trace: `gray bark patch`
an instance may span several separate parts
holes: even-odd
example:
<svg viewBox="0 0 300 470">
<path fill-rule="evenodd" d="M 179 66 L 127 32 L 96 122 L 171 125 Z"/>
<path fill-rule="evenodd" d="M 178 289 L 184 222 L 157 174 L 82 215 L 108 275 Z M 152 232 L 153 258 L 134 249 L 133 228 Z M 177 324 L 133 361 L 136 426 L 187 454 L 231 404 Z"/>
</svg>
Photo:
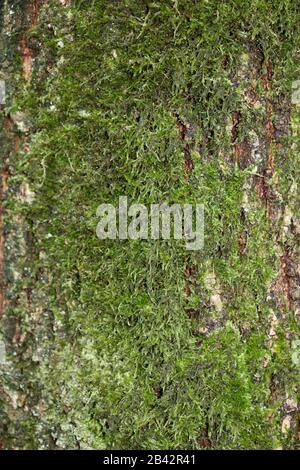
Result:
<svg viewBox="0 0 300 470">
<path fill-rule="evenodd" d="M 4 105 L 6 101 L 6 89 L 5 82 L 4 80 L 0 80 L 0 105 Z"/>
</svg>

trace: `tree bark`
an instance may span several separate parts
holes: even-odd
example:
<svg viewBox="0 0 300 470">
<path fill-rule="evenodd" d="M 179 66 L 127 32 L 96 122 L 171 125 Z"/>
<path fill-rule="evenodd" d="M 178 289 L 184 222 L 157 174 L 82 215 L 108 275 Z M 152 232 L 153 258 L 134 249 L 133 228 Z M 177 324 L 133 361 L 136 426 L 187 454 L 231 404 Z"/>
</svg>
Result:
<svg viewBox="0 0 300 470">
<path fill-rule="evenodd" d="M 299 8 L 293 1 L 277 6 L 265 0 L 246 7 L 246 2 L 155 2 L 6 1 L 1 2 L 1 49 L 0 96 L 1 118 L 0 253 L 0 449 L 142 448 L 195 449 L 260 448 L 299 449 L 300 278 L 299 247 L 299 84 L 297 67 L 299 42 Z M 137 202 L 199 202 L 205 207 L 205 243 L 201 252 L 188 252 L 177 242 L 100 242 L 95 237 L 97 204 L 116 201 L 124 193 Z"/>
</svg>

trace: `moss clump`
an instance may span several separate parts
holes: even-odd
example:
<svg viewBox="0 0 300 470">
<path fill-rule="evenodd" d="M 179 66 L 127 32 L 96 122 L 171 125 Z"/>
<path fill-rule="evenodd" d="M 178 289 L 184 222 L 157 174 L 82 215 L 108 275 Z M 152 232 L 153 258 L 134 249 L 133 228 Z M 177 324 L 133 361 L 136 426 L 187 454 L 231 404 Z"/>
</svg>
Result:
<svg viewBox="0 0 300 470">
<path fill-rule="evenodd" d="M 39 26 L 31 34 L 42 40 L 42 50 L 29 86 L 19 94 L 16 105 L 30 113 L 32 128 L 31 150 L 16 160 L 35 193 L 34 203 L 21 209 L 30 225 L 35 248 L 30 264 L 31 305 L 23 315 L 30 318 L 35 308 L 42 308 L 52 318 L 40 334 L 43 347 L 37 357 L 32 379 L 39 392 L 39 405 L 44 411 L 37 416 L 36 438 L 39 446 L 49 446 L 49 435 L 56 446 L 71 448 L 124 448 L 187 449 L 274 448 L 286 444 L 281 432 L 281 397 L 273 398 L 270 385 L 276 374 L 282 391 L 296 386 L 297 369 L 292 363 L 288 340 L 283 336 L 276 352 L 268 346 L 269 318 L 275 305 L 269 297 L 269 287 L 278 270 L 278 260 L 271 235 L 273 229 L 254 187 L 253 175 L 260 170 L 253 164 L 242 167 L 234 161 L 230 125 L 233 113 L 240 112 L 239 142 L 253 130 L 263 136 L 268 95 L 257 77 L 252 80 L 263 100 L 260 108 L 246 107 L 243 91 L 251 78 L 241 75 L 246 57 L 253 49 L 273 66 L 272 94 L 288 93 L 296 68 L 299 9 L 293 0 L 279 4 L 265 0 L 254 1 L 152 2 L 129 0 L 123 2 L 98 1 L 75 2 L 66 10 L 54 3 L 42 10 Z M 145 204 L 163 201 L 204 203 L 206 212 L 205 247 L 201 252 L 188 253 L 181 242 L 98 241 L 95 234 L 97 206 L 103 202 L 117 204 L 119 196 L 124 194 Z M 191 150 L 194 166 L 187 181 L 183 172 L 185 142 L 178 131 L 178 119 L 194 129 Z M 294 170 L 292 153 L 287 168 L 283 165 L 280 179 L 283 187 Z M 222 306 L 218 309 L 212 300 L 217 288 Z M 246 251 L 241 253 L 240 236 L 246 233 Z M 214 286 L 207 285 L 207 272 L 214 272 Z M 243 217 L 245 191 L 248 195 L 247 217 Z M 196 267 L 190 277 L 186 273 L 190 266 Z"/>
</svg>

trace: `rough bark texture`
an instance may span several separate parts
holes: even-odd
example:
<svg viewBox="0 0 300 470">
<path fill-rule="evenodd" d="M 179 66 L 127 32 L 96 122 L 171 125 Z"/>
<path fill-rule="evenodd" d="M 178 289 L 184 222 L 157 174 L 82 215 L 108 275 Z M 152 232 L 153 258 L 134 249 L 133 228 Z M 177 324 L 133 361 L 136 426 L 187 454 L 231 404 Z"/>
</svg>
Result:
<svg viewBox="0 0 300 470">
<path fill-rule="evenodd" d="M 298 79 L 300 10 L 296 2 L 247 1 L 112 1 L 1 0 L 1 39 L 0 102 L 1 112 L 0 255 L 0 448 L 79 449 L 89 448 L 228 449 L 299 449 L 300 430 L 299 385 L 300 356 L 299 143 L 300 83 Z M 205 246 L 200 252 L 187 252 L 182 241 L 99 241 L 95 234 L 97 206 L 103 202 L 117 204 L 120 194 L 147 204 L 160 202 L 203 203 L 205 208 Z"/>
</svg>

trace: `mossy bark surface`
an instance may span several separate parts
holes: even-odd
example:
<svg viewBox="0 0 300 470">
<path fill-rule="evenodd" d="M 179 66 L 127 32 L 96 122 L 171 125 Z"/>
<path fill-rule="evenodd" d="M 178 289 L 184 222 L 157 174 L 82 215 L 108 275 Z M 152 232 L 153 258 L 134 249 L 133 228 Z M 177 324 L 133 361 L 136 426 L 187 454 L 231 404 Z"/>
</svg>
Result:
<svg viewBox="0 0 300 470">
<path fill-rule="evenodd" d="M 299 69 L 300 7 L 296 1 L 184 0 L 157 2 L 133 0 L 58 1 L 1 1 L 1 40 L 0 103 L 1 108 L 0 313 L 0 446 L 5 449 L 299 449 L 300 430 L 299 385 L 300 359 L 299 160 L 300 74 Z M 129 202 L 203 204 L 205 211 L 204 249 L 188 252 L 182 240 L 98 240 L 96 209 L 102 202 L 117 205 L 121 195 L 128 195 Z"/>
</svg>

